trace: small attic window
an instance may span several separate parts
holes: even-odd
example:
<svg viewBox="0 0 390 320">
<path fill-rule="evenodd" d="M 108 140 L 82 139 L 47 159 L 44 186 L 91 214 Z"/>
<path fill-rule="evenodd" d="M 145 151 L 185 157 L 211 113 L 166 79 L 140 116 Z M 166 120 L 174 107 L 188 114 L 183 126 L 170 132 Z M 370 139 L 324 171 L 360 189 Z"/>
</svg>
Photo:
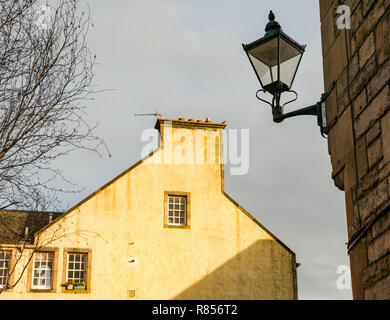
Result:
<svg viewBox="0 0 390 320">
<path fill-rule="evenodd" d="M 190 197 L 189 193 L 177 192 L 165 192 L 165 209 L 164 218 L 165 216 L 164 226 L 167 228 L 188 228 L 190 224 L 189 215 L 189 201 Z"/>
<path fill-rule="evenodd" d="M 169 195 L 168 198 L 168 224 L 171 225 L 185 226 L 186 224 L 186 209 L 187 197 L 185 196 L 177 196 Z"/>
</svg>

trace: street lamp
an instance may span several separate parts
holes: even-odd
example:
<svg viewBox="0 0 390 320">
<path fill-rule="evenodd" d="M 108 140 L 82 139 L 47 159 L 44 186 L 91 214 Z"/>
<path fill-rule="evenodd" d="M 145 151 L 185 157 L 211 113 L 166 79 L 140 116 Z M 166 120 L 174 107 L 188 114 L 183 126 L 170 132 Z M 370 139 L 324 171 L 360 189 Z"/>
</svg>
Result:
<svg viewBox="0 0 390 320">
<path fill-rule="evenodd" d="M 298 98 L 298 94 L 291 88 L 306 46 L 301 45 L 287 35 L 283 32 L 279 23 L 275 19 L 275 15 L 270 10 L 269 19 L 265 29 L 266 34 L 261 38 L 249 44 L 242 45 L 254 70 L 262 88 L 257 91 L 256 95 L 258 99 L 272 106 L 273 121 L 279 123 L 288 118 L 300 115 L 313 115 L 317 116 L 317 122 L 321 129 L 321 134 L 327 133 L 326 116 L 326 102 L 327 94 L 322 94 L 320 101 L 311 106 L 287 113 L 284 113 L 283 109 L 285 105 L 294 101 Z M 293 92 L 296 96 L 294 99 L 281 105 L 281 94 L 284 92 Z M 257 96 L 259 92 L 267 92 L 274 96 L 271 103 Z"/>
</svg>

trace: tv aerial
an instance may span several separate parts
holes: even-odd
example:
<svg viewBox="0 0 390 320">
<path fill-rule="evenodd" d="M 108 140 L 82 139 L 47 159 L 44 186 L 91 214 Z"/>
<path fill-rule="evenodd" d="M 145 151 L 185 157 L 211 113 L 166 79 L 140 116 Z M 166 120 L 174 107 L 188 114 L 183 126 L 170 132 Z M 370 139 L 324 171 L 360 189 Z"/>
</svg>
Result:
<svg viewBox="0 0 390 320">
<path fill-rule="evenodd" d="M 145 117 L 150 116 L 154 116 L 158 118 L 162 118 L 162 114 L 158 113 L 157 109 L 155 113 L 138 113 L 133 115 L 136 116 L 140 116 Z"/>
</svg>

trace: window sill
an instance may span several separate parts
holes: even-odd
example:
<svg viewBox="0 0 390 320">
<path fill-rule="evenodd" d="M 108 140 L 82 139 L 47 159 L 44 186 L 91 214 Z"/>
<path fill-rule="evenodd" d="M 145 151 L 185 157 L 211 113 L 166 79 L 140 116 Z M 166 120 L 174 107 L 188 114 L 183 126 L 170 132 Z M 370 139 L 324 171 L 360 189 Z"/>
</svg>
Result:
<svg viewBox="0 0 390 320">
<path fill-rule="evenodd" d="M 86 294 L 90 293 L 90 290 L 88 289 L 67 289 L 63 287 L 62 286 L 62 291 L 60 292 L 65 293 L 71 293 L 75 294 L 79 293 L 80 294 Z"/>
<path fill-rule="evenodd" d="M 40 293 L 54 293 L 57 291 L 54 289 L 38 289 L 34 288 L 36 289 L 31 288 L 30 290 L 29 288 L 29 292 Z"/>
<path fill-rule="evenodd" d="M 173 229 L 190 229 L 190 226 L 188 225 L 183 226 L 177 225 L 172 225 L 166 224 L 165 223 L 164 228 Z"/>
</svg>

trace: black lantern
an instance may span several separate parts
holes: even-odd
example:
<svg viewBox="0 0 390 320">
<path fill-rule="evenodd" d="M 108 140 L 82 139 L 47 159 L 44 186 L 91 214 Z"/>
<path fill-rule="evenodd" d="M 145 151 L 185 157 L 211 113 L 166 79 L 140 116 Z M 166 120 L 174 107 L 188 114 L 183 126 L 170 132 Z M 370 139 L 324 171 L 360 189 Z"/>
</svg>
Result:
<svg viewBox="0 0 390 320">
<path fill-rule="evenodd" d="M 281 122 L 286 118 L 298 115 L 318 115 L 318 123 L 321 128 L 321 133 L 326 132 L 325 106 L 325 102 L 327 95 L 323 94 L 321 101 L 314 105 L 303 109 L 284 114 L 283 107 L 288 103 L 295 101 L 298 96 L 296 92 L 291 89 L 294 80 L 306 46 L 298 43 L 283 32 L 281 26 L 275 19 L 275 15 L 270 10 L 269 19 L 265 29 L 266 33 L 263 37 L 249 44 L 242 45 L 254 70 L 262 88 L 258 91 L 256 95 L 258 99 L 271 105 L 273 112 L 273 120 L 276 122 Z M 282 92 L 292 92 L 296 95 L 295 99 L 288 102 L 281 106 L 280 100 Z M 273 95 L 272 103 L 258 97 L 259 92 L 267 92 Z"/>
<path fill-rule="evenodd" d="M 306 47 L 299 44 L 288 36 L 282 31 L 279 23 L 275 21 L 275 17 L 272 10 L 269 15 L 269 22 L 265 29 L 266 33 L 265 36 L 250 44 L 242 46 L 246 52 L 260 83 L 264 90 L 274 95 L 286 91 L 290 90 L 302 57 Z"/>
</svg>

